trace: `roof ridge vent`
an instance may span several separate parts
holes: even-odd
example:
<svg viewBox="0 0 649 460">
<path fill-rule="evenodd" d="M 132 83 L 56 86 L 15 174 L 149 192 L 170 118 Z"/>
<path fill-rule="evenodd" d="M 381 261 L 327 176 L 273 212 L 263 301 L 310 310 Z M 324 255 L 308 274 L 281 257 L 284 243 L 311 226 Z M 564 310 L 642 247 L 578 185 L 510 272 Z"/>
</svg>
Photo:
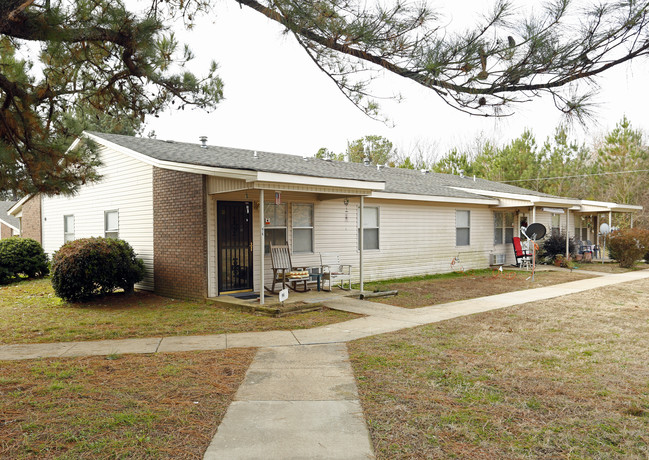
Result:
<svg viewBox="0 0 649 460">
<path fill-rule="evenodd" d="M 427 169 L 422 168 L 420 171 L 421 173 L 425 175 L 430 173 L 431 171 Z"/>
<path fill-rule="evenodd" d="M 207 136 L 200 136 L 199 139 L 201 143 L 201 148 L 207 149 Z"/>
<path fill-rule="evenodd" d="M 256 159 L 260 158 L 259 157 L 258 151 L 255 150 L 253 154 L 253 157 Z"/>
</svg>

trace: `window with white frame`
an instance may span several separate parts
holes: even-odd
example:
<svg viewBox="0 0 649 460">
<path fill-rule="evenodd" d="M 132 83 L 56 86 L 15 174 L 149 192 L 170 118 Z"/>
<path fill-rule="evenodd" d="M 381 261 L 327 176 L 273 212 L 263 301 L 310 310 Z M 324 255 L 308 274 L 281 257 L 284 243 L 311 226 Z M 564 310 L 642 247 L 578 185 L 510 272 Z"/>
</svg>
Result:
<svg viewBox="0 0 649 460">
<path fill-rule="evenodd" d="M 515 214 L 512 212 L 494 212 L 494 244 L 498 245 L 501 244 L 507 244 L 511 243 L 514 235 L 514 230 Z"/>
<path fill-rule="evenodd" d="M 470 211 L 466 210 L 456 210 L 456 246 L 470 246 Z"/>
<path fill-rule="evenodd" d="M 112 210 L 110 211 L 105 211 L 104 215 L 104 219 L 105 229 L 104 236 L 107 238 L 119 238 L 119 214 L 117 210 Z"/>
<path fill-rule="evenodd" d="M 559 236 L 560 234 L 560 215 L 558 214 L 552 214 L 551 219 L 551 235 L 554 236 Z"/>
<path fill-rule="evenodd" d="M 265 252 L 270 253 L 270 244 L 277 245 L 287 245 L 287 207 L 286 203 L 278 204 L 267 202 L 264 206 L 264 218 L 265 222 L 264 226 L 265 244 Z"/>
<path fill-rule="evenodd" d="M 292 203 L 292 220 L 293 242 L 293 253 L 309 253 L 313 252 L 313 233 L 314 209 L 313 204 Z"/>
<path fill-rule="evenodd" d="M 379 250 L 379 207 L 371 207 L 365 206 L 363 209 L 363 250 Z M 359 227 L 358 238 L 358 246 L 360 249 L 360 214 L 358 223 Z"/>
<path fill-rule="evenodd" d="M 75 240 L 75 219 L 74 215 L 64 215 L 64 243 Z"/>
</svg>

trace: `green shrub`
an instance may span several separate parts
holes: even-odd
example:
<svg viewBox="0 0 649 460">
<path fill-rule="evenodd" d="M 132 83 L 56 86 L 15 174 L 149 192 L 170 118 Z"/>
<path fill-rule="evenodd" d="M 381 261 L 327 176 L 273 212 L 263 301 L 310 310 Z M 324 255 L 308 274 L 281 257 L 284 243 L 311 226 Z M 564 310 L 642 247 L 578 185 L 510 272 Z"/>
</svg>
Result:
<svg viewBox="0 0 649 460">
<path fill-rule="evenodd" d="M 553 261 L 558 255 L 565 256 L 566 248 L 566 236 L 564 232 L 563 234 L 549 236 L 543 243 L 540 256 L 548 259 L 548 261 Z M 569 238 L 569 254 L 575 254 L 577 249 L 573 238 Z"/>
<path fill-rule="evenodd" d="M 629 268 L 633 266 L 634 262 L 643 258 L 649 249 L 649 230 L 636 228 L 632 229 L 623 229 L 612 232 L 607 236 L 606 243 L 610 256 L 619 262 L 621 268 Z"/>
<path fill-rule="evenodd" d="M 52 284 L 56 295 L 67 301 L 79 301 L 87 299 L 94 295 L 99 295 L 109 293 L 119 288 L 128 293 L 133 291 L 134 284 L 143 279 L 145 271 L 143 261 L 137 258 L 131 246 L 126 241 L 110 238 L 86 238 L 72 241 L 64 245 L 54 254 L 52 262 Z"/>
<path fill-rule="evenodd" d="M 21 275 L 31 278 L 44 276 L 49 273 L 48 260 L 41 245 L 34 239 L 15 237 L 0 240 L 0 284 L 4 284 L 11 281 Z"/>
</svg>

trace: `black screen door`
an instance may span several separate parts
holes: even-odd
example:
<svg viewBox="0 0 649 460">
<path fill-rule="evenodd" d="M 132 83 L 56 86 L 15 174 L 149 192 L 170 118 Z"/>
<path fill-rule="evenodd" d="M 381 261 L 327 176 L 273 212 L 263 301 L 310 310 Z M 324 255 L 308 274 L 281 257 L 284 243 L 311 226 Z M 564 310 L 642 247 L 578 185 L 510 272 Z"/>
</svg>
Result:
<svg viewBox="0 0 649 460">
<path fill-rule="evenodd" d="M 235 291 L 249 291 L 253 289 L 252 256 L 252 206 L 250 202 L 225 202 L 219 201 L 217 205 L 217 223 L 219 271 L 219 293 L 225 293 Z"/>
</svg>

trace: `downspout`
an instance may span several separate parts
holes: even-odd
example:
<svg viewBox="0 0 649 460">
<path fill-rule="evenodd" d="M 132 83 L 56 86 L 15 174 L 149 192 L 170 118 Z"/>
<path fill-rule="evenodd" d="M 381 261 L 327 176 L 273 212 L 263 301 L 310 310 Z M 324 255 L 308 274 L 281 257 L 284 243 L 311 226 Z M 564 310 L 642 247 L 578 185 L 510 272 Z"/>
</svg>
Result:
<svg viewBox="0 0 649 460">
<path fill-rule="evenodd" d="M 264 224 L 265 226 L 264 209 L 264 190 L 260 189 L 259 197 L 260 201 L 259 211 L 260 227 L 260 246 L 259 250 L 260 254 L 259 277 L 259 297 L 260 305 L 264 305 L 264 284 L 265 242 L 265 231 Z"/>
<path fill-rule="evenodd" d="M 360 293 L 362 297 L 364 288 L 364 273 L 363 269 L 364 243 L 364 221 L 363 217 L 364 211 L 364 196 L 361 195 L 360 198 L 359 229 L 359 244 L 360 248 L 359 255 L 359 267 L 360 289 Z"/>
<path fill-rule="evenodd" d="M 569 238 L 570 219 L 569 208 L 565 208 L 566 210 L 566 259 L 568 259 L 570 255 Z"/>
</svg>

